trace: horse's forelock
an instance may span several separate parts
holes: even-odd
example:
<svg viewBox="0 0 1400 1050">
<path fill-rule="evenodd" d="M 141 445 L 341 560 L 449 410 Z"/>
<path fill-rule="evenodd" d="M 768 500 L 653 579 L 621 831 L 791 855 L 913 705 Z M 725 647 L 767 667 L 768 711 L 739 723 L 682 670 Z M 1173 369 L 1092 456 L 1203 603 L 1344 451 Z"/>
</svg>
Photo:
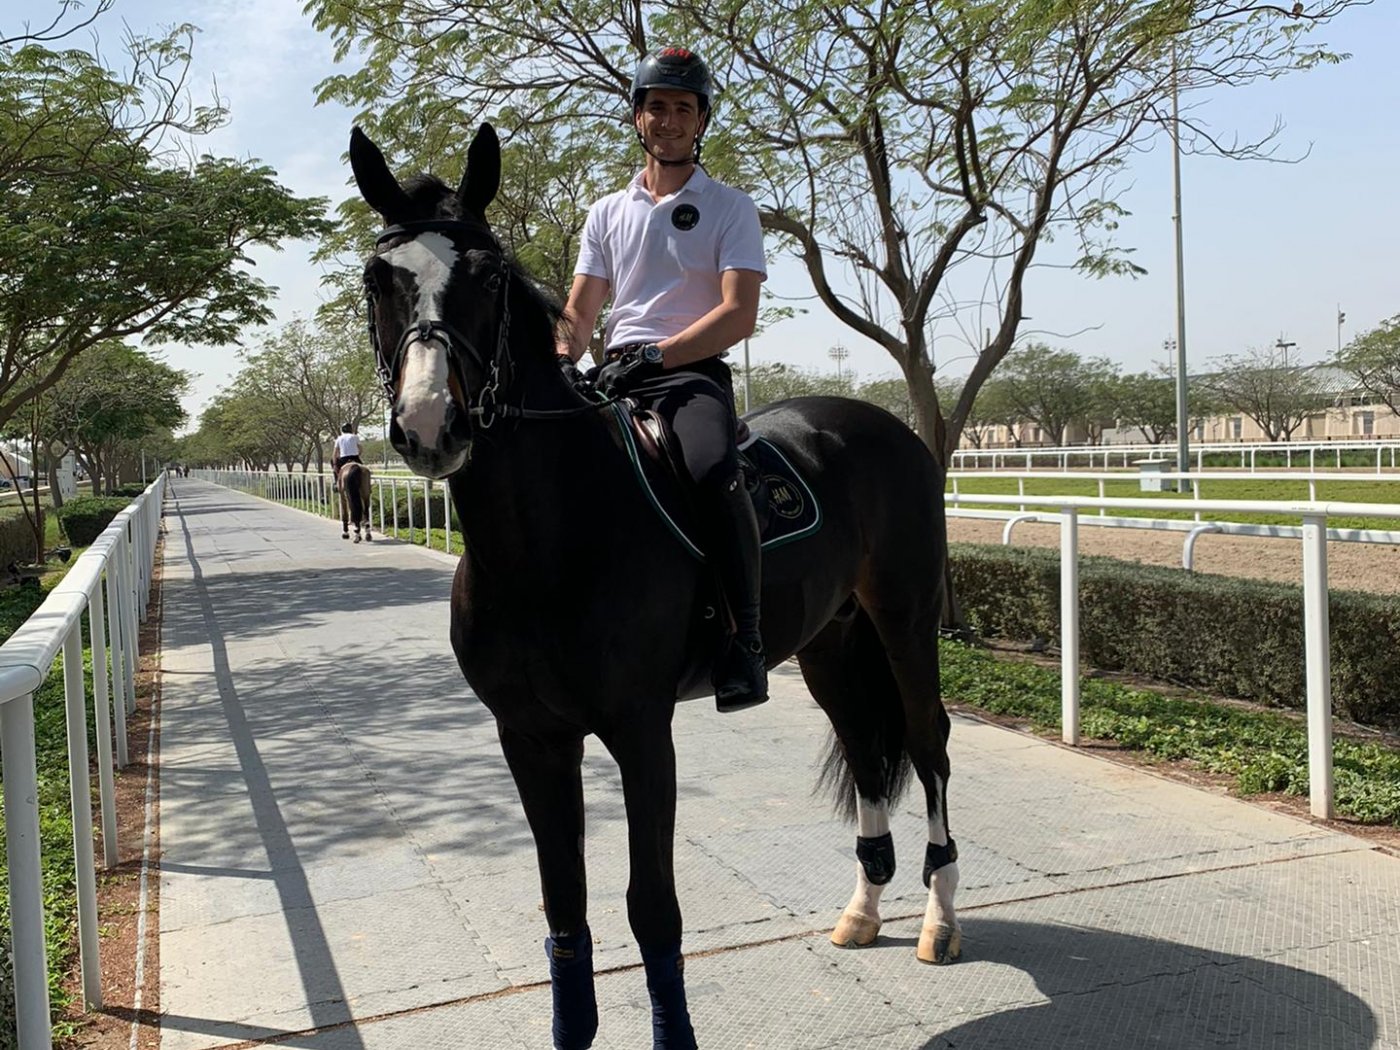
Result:
<svg viewBox="0 0 1400 1050">
<path fill-rule="evenodd" d="M 464 220 L 468 218 L 458 195 L 440 179 L 432 174 L 421 173 L 403 180 L 402 188 L 414 206 L 419 218 L 442 218 Z"/>
</svg>

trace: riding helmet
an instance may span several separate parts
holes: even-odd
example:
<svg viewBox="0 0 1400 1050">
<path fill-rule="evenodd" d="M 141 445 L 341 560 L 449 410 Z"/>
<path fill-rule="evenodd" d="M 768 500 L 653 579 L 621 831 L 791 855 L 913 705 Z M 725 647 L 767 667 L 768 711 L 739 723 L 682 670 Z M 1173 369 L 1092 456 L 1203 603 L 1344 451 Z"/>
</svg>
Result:
<svg viewBox="0 0 1400 1050">
<path fill-rule="evenodd" d="M 669 88 L 691 92 L 699 96 L 699 108 L 702 114 L 710 110 L 713 93 L 712 81 L 707 67 L 701 58 L 687 48 L 670 46 L 644 57 L 638 66 L 631 85 L 631 97 L 634 108 L 640 106 L 647 90 L 653 88 Z"/>
</svg>

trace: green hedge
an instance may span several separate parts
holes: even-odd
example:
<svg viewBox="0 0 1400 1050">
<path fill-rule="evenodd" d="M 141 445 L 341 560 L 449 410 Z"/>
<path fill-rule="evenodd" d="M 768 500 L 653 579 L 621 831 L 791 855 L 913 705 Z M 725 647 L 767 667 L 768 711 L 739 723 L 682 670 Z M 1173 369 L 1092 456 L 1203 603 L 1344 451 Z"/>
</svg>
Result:
<svg viewBox="0 0 1400 1050">
<path fill-rule="evenodd" d="M 15 562 L 28 563 L 33 561 L 35 553 L 34 535 L 24 511 L 17 506 L 9 506 L 0 511 L 0 571 Z"/>
<path fill-rule="evenodd" d="M 127 505 L 132 501 L 128 498 L 115 496 L 107 497 L 82 496 L 72 498 L 57 512 L 65 533 L 74 546 L 89 546 Z"/>
<path fill-rule="evenodd" d="M 126 483 L 115 487 L 110 495 L 114 497 L 125 497 L 129 499 L 133 499 L 141 495 L 145 490 L 147 485 L 137 482 L 132 483 Z"/>
<path fill-rule="evenodd" d="M 1126 671 L 1227 696 L 1294 708 L 1306 706 L 1302 586 L 1187 572 L 1096 557 L 1080 558 L 1080 656 L 1087 665 L 1106 671 Z M 966 622 L 981 634 L 1028 641 L 1059 638 L 1059 554 L 1053 550 L 955 544 L 951 550 L 954 583 Z M 1400 726 L 1400 597 L 1334 590 L 1329 595 L 1334 712 L 1364 725 Z"/>
</svg>

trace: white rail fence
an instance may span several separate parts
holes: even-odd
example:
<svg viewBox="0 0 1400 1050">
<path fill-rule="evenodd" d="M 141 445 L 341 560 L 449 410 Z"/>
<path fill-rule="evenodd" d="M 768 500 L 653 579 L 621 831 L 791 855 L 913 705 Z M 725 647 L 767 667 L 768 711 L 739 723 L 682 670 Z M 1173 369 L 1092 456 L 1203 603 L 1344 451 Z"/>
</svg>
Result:
<svg viewBox="0 0 1400 1050">
<path fill-rule="evenodd" d="M 93 665 L 93 695 L 104 868 L 114 867 L 118 858 L 113 768 L 128 765 L 127 721 L 134 708 L 139 625 L 146 617 L 165 482 L 163 474 L 118 516 L 79 559 L 31 617 L 0 648 L 0 751 L 4 764 L 4 804 L 18 1044 L 21 1050 L 46 1050 L 51 1046 L 41 864 L 33 693 L 49 679 L 57 653 L 62 652 L 77 889 L 80 967 L 85 1006 L 101 1006 L 96 887 L 81 620 L 87 613 Z"/>
<path fill-rule="evenodd" d="M 1210 500 L 1172 500 L 1171 509 L 1212 514 L 1266 514 L 1298 517 L 1303 550 L 1303 595 L 1305 638 L 1306 719 L 1308 732 L 1310 803 L 1311 814 L 1325 819 L 1334 816 L 1330 655 L 1327 568 L 1328 517 L 1400 518 L 1400 505 L 1310 501 Z M 1034 496 L 1029 498 L 1060 522 L 1062 670 L 1062 738 L 1074 746 L 1079 743 L 1079 632 L 1078 535 L 1082 510 L 1113 508 L 1136 510 L 1163 510 L 1162 501 L 1148 498 Z M 1016 495 L 962 494 L 962 501 L 1014 507 L 1023 499 Z"/>
<path fill-rule="evenodd" d="M 1035 469 L 1037 462 L 1052 469 L 1066 470 L 1075 461 L 1091 468 L 1099 461 L 1107 471 L 1114 462 L 1127 469 L 1141 460 L 1176 462 L 1175 444 L 1112 444 L 1029 448 L 959 449 L 954 451 L 951 462 L 952 471 L 975 470 L 984 466 L 990 469 L 1013 469 L 1013 464 L 1027 470 Z M 1394 471 L 1400 458 L 1400 442 L 1371 440 L 1316 443 L 1288 442 L 1258 443 L 1192 443 L 1190 447 L 1198 471 L 1204 470 L 1204 457 L 1239 456 L 1241 470 L 1255 471 L 1259 456 L 1283 456 L 1288 467 L 1306 457 L 1309 469 L 1316 470 L 1319 457 L 1333 461 L 1340 470 L 1344 453 L 1364 452 L 1375 459 L 1375 473 L 1382 473 L 1386 464 Z"/>
<path fill-rule="evenodd" d="M 1063 497 L 1043 496 L 1027 492 L 1027 482 L 1066 481 L 1096 481 L 1098 490 L 1098 515 L 1083 517 L 1082 525 L 1185 532 L 1182 566 L 1192 571 L 1194 547 L 1201 534 L 1218 533 L 1266 538 L 1300 539 L 1303 533 L 1299 526 L 1203 520 L 1201 509 L 1191 510 L 1190 501 L 1170 496 L 1149 501 L 1156 512 L 1192 512 L 1193 520 L 1107 515 L 1108 508 L 1114 504 L 1105 502 L 1107 482 L 1134 482 L 1138 476 L 1116 472 L 1069 471 L 978 471 L 949 474 L 951 492 L 944 494 L 949 516 L 1004 520 L 1003 544 L 1009 545 L 1015 526 L 1027 522 L 1051 523 L 1060 521 L 1058 512 L 1037 513 L 1029 507 L 1047 507 Z M 1317 483 L 1329 482 L 1375 485 L 1371 475 L 1319 472 L 1231 472 L 1155 472 L 1151 478 L 1190 483 L 1194 502 L 1203 500 L 1206 485 L 1239 480 L 1308 484 L 1308 501 L 1317 501 Z M 967 490 L 963 487 L 980 479 L 1017 480 L 1016 510 L 975 509 L 968 505 L 992 503 L 989 494 Z M 1378 529 L 1328 528 L 1326 538 L 1331 541 L 1400 545 L 1400 530 Z M 1400 493 L 1400 478 L 1395 479 Z"/>
<path fill-rule="evenodd" d="M 399 538 L 401 527 L 411 535 L 418 529 L 424 529 L 427 547 L 433 549 L 435 527 L 445 531 L 439 548 L 450 554 L 464 551 L 462 538 L 453 531 L 450 492 L 447 483 L 418 477 L 373 474 L 369 512 L 372 528 L 381 534 Z M 334 479 L 331 473 L 199 469 L 191 471 L 191 476 L 276 502 L 286 504 L 335 521 L 341 520 L 339 496 L 332 488 Z M 416 521 L 416 510 L 421 503 L 424 520 Z M 407 499 L 400 514 L 400 497 Z"/>
</svg>

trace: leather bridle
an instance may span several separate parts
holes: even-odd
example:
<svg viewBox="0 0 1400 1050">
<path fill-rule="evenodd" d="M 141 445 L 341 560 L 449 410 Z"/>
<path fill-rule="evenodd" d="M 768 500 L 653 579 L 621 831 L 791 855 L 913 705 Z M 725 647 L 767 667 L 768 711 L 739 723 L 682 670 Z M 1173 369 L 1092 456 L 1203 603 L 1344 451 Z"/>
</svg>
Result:
<svg viewBox="0 0 1400 1050">
<path fill-rule="evenodd" d="M 367 291 L 368 330 L 378 373 L 392 408 L 398 397 L 398 387 L 406 346 L 415 337 L 425 342 L 436 336 L 445 346 L 449 367 L 465 395 L 467 412 L 477 430 L 487 431 L 498 418 L 548 419 L 574 416 L 614 403 L 612 399 L 565 409 L 530 409 L 501 400 L 502 381 L 508 386 L 515 373 L 509 349 L 510 310 L 509 299 L 511 269 L 507 256 L 492 236 L 489 250 L 495 253 L 498 265 L 485 282 L 489 291 L 500 294 L 499 315 L 494 351 L 489 360 L 472 340 L 443 320 L 420 320 L 406 327 L 391 355 L 386 355 L 379 340 L 375 322 L 374 296 Z M 461 220 L 437 219 L 399 223 L 388 227 L 376 238 L 376 249 L 389 240 L 435 232 L 482 236 L 481 227 Z M 473 400 L 462 360 L 465 355 L 487 379 Z"/>
</svg>

